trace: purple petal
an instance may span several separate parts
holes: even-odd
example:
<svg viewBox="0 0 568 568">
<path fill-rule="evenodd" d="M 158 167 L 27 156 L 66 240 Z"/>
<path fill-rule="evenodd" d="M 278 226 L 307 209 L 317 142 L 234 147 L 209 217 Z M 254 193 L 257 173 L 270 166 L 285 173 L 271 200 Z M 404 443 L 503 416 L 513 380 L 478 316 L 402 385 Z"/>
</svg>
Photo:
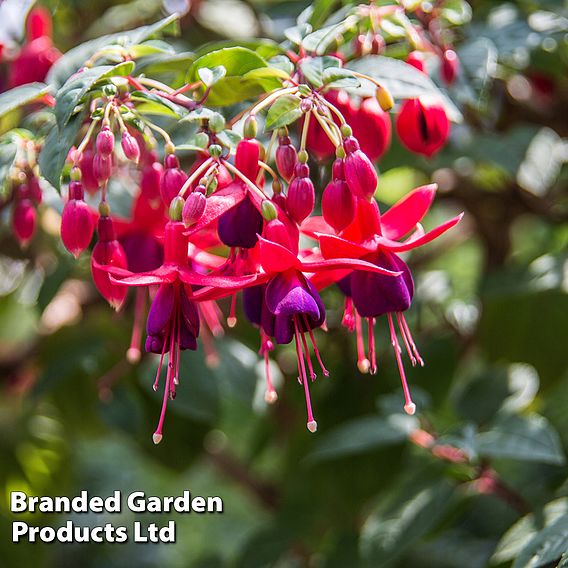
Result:
<svg viewBox="0 0 568 568">
<path fill-rule="evenodd" d="M 145 348 L 146 352 L 152 353 L 161 354 L 164 346 L 164 337 L 161 335 L 148 335 L 145 342 Z"/>
<path fill-rule="evenodd" d="M 181 314 L 183 317 L 183 322 L 190 332 L 196 337 L 199 335 L 199 326 L 200 328 L 199 314 L 195 303 L 190 300 L 183 289 L 181 296 Z"/>
<path fill-rule="evenodd" d="M 274 318 L 274 338 L 278 344 L 285 344 L 290 343 L 294 335 L 294 329 L 291 317 L 279 315 Z"/>
<path fill-rule="evenodd" d="M 283 315 L 289 316 L 305 314 L 312 320 L 319 320 L 321 317 L 321 306 L 317 300 L 319 296 L 313 287 L 302 277 L 302 281 L 296 271 L 288 271 L 277 275 L 271 279 L 267 286 L 266 293 L 266 301 L 268 309 L 276 316 Z"/>
<path fill-rule="evenodd" d="M 180 349 L 185 350 L 197 350 L 197 342 L 196 337 L 187 326 L 182 323 L 180 328 L 179 341 Z"/>
<path fill-rule="evenodd" d="M 146 328 L 148 335 L 157 335 L 165 331 L 170 319 L 174 308 L 175 294 L 174 286 L 170 284 L 161 284 L 149 310 Z"/>
<path fill-rule="evenodd" d="M 237 205 L 225 213 L 219 218 L 218 225 L 218 231 L 219 237 L 224 244 L 231 247 L 254 248 L 258 239 L 256 235 L 262 233 L 263 222 L 263 218 L 251 200 L 247 197 Z"/>
<path fill-rule="evenodd" d="M 142 232 L 137 232 L 126 236 L 120 240 L 126 254 L 129 269 L 133 272 L 138 273 L 151 271 L 161 266 L 163 259 L 163 249 L 159 242 L 151 236 Z"/>
</svg>

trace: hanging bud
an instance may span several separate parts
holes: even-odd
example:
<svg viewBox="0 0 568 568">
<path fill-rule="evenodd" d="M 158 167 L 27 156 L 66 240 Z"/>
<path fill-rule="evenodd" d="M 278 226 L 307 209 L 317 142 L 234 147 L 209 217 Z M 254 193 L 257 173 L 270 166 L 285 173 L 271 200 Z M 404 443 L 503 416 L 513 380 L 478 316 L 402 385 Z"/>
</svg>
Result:
<svg viewBox="0 0 568 568">
<path fill-rule="evenodd" d="M 371 41 L 371 54 L 378 55 L 382 54 L 386 47 L 386 43 L 383 37 L 379 34 L 375 34 Z"/>
<path fill-rule="evenodd" d="M 441 75 L 446 85 L 451 86 L 454 82 L 459 72 L 459 60 L 457 55 L 455 51 L 451 49 L 447 49 L 442 53 L 441 64 Z"/>
<path fill-rule="evenodd" d="M 269 200 L 263 200 L 261 204 L 261 209 L 263 218 L 268 222 L 272 221 L 277 219 L 278 213 L 276 208 L 274 204 Z"/>
<path fill-rule="evenodd" d="M 275 152 L 275 159 L 278 171 L 282 177 L 286 182 L 290 182 L 293 176 L 295 167 L 298 160 L 298 155 L 296 149 L 292 144 L 289 136 L 281 136 L 279 139 L 279 145 Z"/>
<path fill-rule="evenodd" d="M 182 220 L 186 228 L 189 228 L 200 220 L 206 210 L 207 200 L 205 193 L 207 189 L 203 186 L 198 186 L 195 191 L 189 195 L 184 205 L 182 215 Z"/>
<path fill-rule="evenodd" d="M 376 171 L 368 157 L 361 151 L 357 140 L 353 136 L 345 138 L 343 144 L 346 154 L 344 162 L 345 179 L 347 180 L 348 185 L 354 196 L 370 201 L 376 191 L 378 180 Z"/>
<path fill-rule="evenodd" d="M 375 93 L 376 99 L 380 106 L 382 110 L 387 112 L 394 107 L 394 100 L 391 93 L 387 88 L 382 86 L 378 86 Z"/>
<path fill-rule="evenodd" d="M 177 196 L 180 190 L 187 180 L 187 176 L 183 170 L 179 166 L 179 162 L 177 158 L 174 154 L 168 154 L 165 159 L 164 169 L 160 185 L 160 189 L 163 201 L 168 208 L 173 198 Z"/>
<path fill-rule="evenodd" d="M 245 176 L 250 180 L 255 181 L 259 171 L 260 147 L 258 142 L 254 139 L 245 138 L 238 143 L 235 156 L 235 167 Z"/>
<path fill-rule="evenodd" d="M 423 96 L 419 98 L 407 100 L 402 106 L 396 121 L 396 128 L 399 137 L 404 146 L 413 152 L 430 157 L 442 148 L 446 142 L 450 131 L 450 124 L 444 108 L 434 97 Z"/>
<path fill-rule="evenodd" d="M 102 295 L 115 310 L 119 310 L 125 301 L 127 290 L 126 286 L 118 285 L 111 281 L 108 272 L 100 266 L 111 266 L 126 269 L 127 265 L 126 255 L 122 246 L 117 240 L 112 219 L 107 215 L 99 217 L 97 228 L 98 236 L 98 240 L 93 249 L 91 260 L 91 270 L 94 284 Z"/>
<path fill-rule="evenodd" d="M 129 133 L 125 131 L 122 135 L 121 144 L 122 149 L 127 159 L 138 163 L 140 156 L 140 147 L 136 138 Z"/>
<path fill-rule="evenodd" d="M 37 205 L 41 204 L 43 196 L 39 180 L 37 176 L 32 173 L 28 177 L 27 182 L 28 186 L 29 198 Z"/>
<path fill-rule="evenodd" d="M 92 239 L 94 228 L 93 214 L 84 200 L 84 194 L 82 183 L 77 181 L 72 181 L 69 185 L 69 198 L 63 209 L 61 223 L 61 239 L 66 249 L 76 258 L 88 247 Z"/>
<path fill-rule="evenodd" d="M 21 246 L 26 246 L 33 236 L 36 228 L 37 212 L 31 200 L 27 198 L 22 199 L 18 199 L 13 206 L 12 219 L 12 226 L 13 232 Z"/>
<path fill-rule="evenodd" d="M 338 233 L 349 225 L 353 220 L 355 216 L 356 206 L 356 199 L 345 180 L 343 160 L 337 159 L 333 165 L 333 180 L 325 187 L 322 197 L 322 213 L 325 221 Z"/>
<path fill-rule="evenodd" d="M 302 223 L 313 211 L 315 202 L 315 191 L 313 183 L 309 177 L 310 170 L 308 165 L 300 163 L 295 166 L 295 176 L 289 186 L 286 200 L 289 216 L 298 224 Z"/>
<path fill-rule="evenodd" d="M 391 120 L 389 113 L 383 110 L 378 102 L 375 98 L 367 98 L 363 99 L 352 123 L 354 134 L 358 141 L 361 149 L 369 158 L 373 162 L 382 157 L 391 144 L 392 132 Z"/>
<path fill-rule="evenodd" d="M 423 52 L 415 50 L 409 53 L 405 61 L 408 64 L 414 67 L 420 71 L 426 74 L 425 57 Z"/>
<path fill-rule="evenodd" d="M 112 159 L 110 156 L 106 156 L 102 154 L 95 154 L 93 161 L 93 173 L 96 180 L 101 184 L 105 183 L 110 179 L 112 171 Z"/>
<path fill-rule="evenodd" d="M 256 138 L 258 130 L 258 125 L 256 117 L 253 115 L 249 115 L 245 121 L 243 129 L 243 132 L 245 139 L 251 139 Z"/>
<path fill-rule="evenodd" d="M 79 163 L 79 167 L 81 172 L 81 179 L 85 190 L 89 193 L 93 193 L 98 190 L 99 184 L 94 173 L 94 154 L 92 150 L 88 149 L 82 153 Z"/>
<path fill-rule="evenodd" d="M 115 138 L 113 133 L 108 126 L 103 126 L 97 136 L 96 141 L 96 146 L 97 152 L 103 156 L 109 157 L 113 153 L 114 149 L 115 142 Z"/>
</svg>

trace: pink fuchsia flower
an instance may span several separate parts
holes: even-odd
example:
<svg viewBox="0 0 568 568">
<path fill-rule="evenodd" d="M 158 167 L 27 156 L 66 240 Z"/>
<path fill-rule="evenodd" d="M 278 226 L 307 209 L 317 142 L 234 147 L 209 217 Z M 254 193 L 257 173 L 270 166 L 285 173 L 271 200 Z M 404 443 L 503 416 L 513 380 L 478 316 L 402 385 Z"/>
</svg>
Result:
<svg viewBox="0 0 568 568">
<path fill-rule="evenodd" d="M 331 229 L 326 229 L 323 219 L 313 218 L 303 227 L 303 231 L 319 240 L 321 252 L 324 258 L 351 258 L 364 260 L 388 269 L 397 275 L 387 277 L 380 273 L 356 270 L 342 280 L 340 287 L 348 299 L 345 319 L 348 326 L 356 328 L 360 370 L 376 373 L 376 359 L 374 345 L 374 325 L 377 317 L 387 315 L 390 334 L 405 396 L 405 411 L 411 415 L 416 410 L 408 388 L 400 353 L 400 348 L 394 324 L 396 318 L 404 345 L 413 364 L 422 362 L 403 314 L 410 306 L 414 292 L 412 276 L 408 267 L 398 254 L 423 245 L 433 240 L 457 224 L 463 215 L 451 219 L 425 234 L 419 223 L 431 206 L 437 185 L 428 185 L 414 190 L 392 207 L 381 217 L 377 203 L 359 199 L 355 221 L 337 236 Z M 368 358 L 364 358 L 361 318 L 367 318 L 369 353 Z M 399 240 L 412 231 L 410 237 L 403 241 Z"/>
<path fill-rule="evenodd" d="M 83 251 L 87 249 L 92 239 L 94 228 L 94 218 L 93 213 L 87 204 L 84 200 L 84 190 L 81 182 L 77 181 L 71 181 L 69 185 L 69 198 L 63 209 L 61 223 L 61 238 L 64 245 L 69 252 L 77 259 Z"/>
<path fill-rule="evenodd" d="M 161 442 L 166 409 L 168 400 L 175 398 L 176 387 L 179 381 L 180 350 L 196 349 L 196 341 L 199 331 L 199 318 L 195 302 L 212 300 L 229 294 L 255 281 L 256 275 L 237 277 L 229 277 L 197 273 L 188 266 L 188 240 L 183 223 L 170 221 L 166 224 L 164 242 L 164 262 L 158 269 L 137 274 L 124 269 L 100 266 L 100 270 L 106 270 L 111 281 L 117 286 L 122 287 L 126 290 L 128 286 L 139 287 L 158 286 L 160 287 L 150 309 L 147 322 L 146 351 L 160 353 L 160 362 L 153 389 L 157 390 L 162 367 L 166 353 L 169 357 L 165 381 L 162 409 L 153 439 L 156 444 Z M 204 287 L 196 292 L 193 287 Z"/>
<path fill-rule="evenodd" d="M 265 237 L 259 237 L 260 263 L 264 273 L 258 276 L 257 283 L 266 285 L 245 292 L 245 311 L 249 319 L 261 328 L 263 339 L 272 338 L 278 343 L 283 344 L 295 341 L 298 366 L 298 380 L 304 388 L 307 411 L 307 428 L 314 433 L 317 428 L 312 409 L 308 382 L 315 380 L 316 376 L 311 361 L 306 334 L 312 343 L 314 354 L 325 376 L 329 374 L 323 363 L 312 330 L 322 326 L 325 320 L 325 308 L 317 290 L 308 277 L 321 271 L 354 270 L 368 271 L 394 278 L 398 273 L 360 259 L 345 258 L 324 259 L 313 254 L 307 259 L 297 255 L 297 239 L 294 243 L 281 220 L 275 219 L 266 224 Z M 267 399 L 273 398 L 271 382 L 267 381 Z M 265 341 L 264 346 L 269 348 Z"/>
</svg>

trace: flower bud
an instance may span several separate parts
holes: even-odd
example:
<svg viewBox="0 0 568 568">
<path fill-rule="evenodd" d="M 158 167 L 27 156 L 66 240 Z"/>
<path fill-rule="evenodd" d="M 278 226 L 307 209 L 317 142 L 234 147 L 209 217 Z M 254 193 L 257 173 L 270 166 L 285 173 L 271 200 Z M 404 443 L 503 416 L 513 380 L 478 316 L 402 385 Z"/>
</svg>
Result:
<svg viewBox="0 0 568 568">
<path fill-rule="evenodd" d="M 169 207 L 169 217 L 170 221 L 176 222 L 180 222 L 182 219 L 182 215 L 183 209 L 185 202 L 182 196 L 176 195 L 172 200 Z"/>
<path fill-rule="evenodd" d="M 298 159 L 296 148 L 292 145 L 290 137 L 286 136 L 279 137 L 279 145 L 275 152 L 275 159 L 278 171 L 282 177 L 287 182 L 289 183 L 294 173 L 294 169 Z"/>
<path fill-rule="evenodd" d="M 391 110 L 394 106 L 394 100 L 390 91 L 386 87 L 378 86 L 376 90 L 375 95 L 376 99 L 380 106 L 383 111 L 387 111 Z"/>
<path fill-rule="evenodd" d="M 457 55 L 455 51 L 451 49 L 447 49 L 442 53 L 441 66 L 441 75 L 446 85 L 451 86 L 454 82 L 459 72 L 459 60 Z"/>
<path fill-rule="evenodd" d="M 265 227 L 264 235 L 266 239 L 281 245 L 289 250 L 292 250 L 292 245 L 289 232 L 286 226 L 279 219 L 275 219 L 268 222 Z"/>
<path fill-rule="evenodd" d="M 344 165 L 345 177 L 347 181 L 348 185 L 354 196 L 370 201 L 376 191 L 378 180 L 376 171 L 368 157 L 360 149 L 358 141 L 353 137 L 349 137 L 344 140 L 344 147 L 346 154 Z"/>
<path fill-rule="evenodd" d="M 28 176 L 27 184 L 28 183 L 29 196 L 32 201 L 37 205 L 41 204 L 43 196 L 39 180 L 37 176 L 33 174 Z"/>
<path fill-rule="evenodd" d="M 252 139 L 257 136 L 258 128 L 257 118 L 253 115 L 249 115 L 245 121 L 243 129 L 243 134 L 246 139 Z"/>
<path fill-rule="evenodd" d="M 314 208 L 315 200 L 315 191 L 313 183 L 309 177 L 309 165 L 300 163 L 296 165 L 294 178 L 290 184 L 287 195 L 287 207 L 289 215 L 295 222 L 299 224 L 311 214 Z"/>
<path fill-rule="evenodd" d="M 262 200 L 261 207 L 262 215 L 265 220 L 269 222 L 277 219 L 278 213 L 276 208 L 274 204 L 269 200 Z"/>
<path fill-rule="evenodd" d="M 402 106 L 396 121 L 396 127 L 398 135 L 404 146 L 413 152 L 430 157 L 440 150 L 447 140 L 450 130 L 450 124 L 444 108 L 441 103 L 432 97 L 423 96 L 419 98 L 407 100 Z"/>
<path fill-rule="evenodd" d="M 207 201 L 206 195 L 202 192 L 197 190 L 189 195 L 184 205 L 182 213 L 182 221 L 186 227 L 190 227 L 199 221 L 205 212 Z M 199 188 L 204 186 L 198 186 Z"/>
<path fill-rule="evenodd" d="M 363 99 L 353 121 L 354 134 L 358 141 L 361 149 L 369 158 L 373 162 L 381 158 L 390 145 L 392 134 L 391 122 L 389 113 L 384 111 L 375 98 L 368 98 Z"/>
<path fill-rule="evenodd" d="M 408 64 L 414 67 L 420 71 L 426 73 L 425 59 L 424 54 L 420 51 L 415 50 L 409 53 L 405 61 Z"/>
<path fill-rule="evenodd" d="M 100 184 L 104 183 L 110 179 L 112 171 L 112 159 L 110 156 L 106 156 L 102 154 L 95 154 L 93 161 L 93 173 L 95 178 Z"/>
<path fill-rule="evenodd" d="M 338 159 L 334 162 L 333 169 L 333 180 L 325 187 L 322 197 L 322 213 L 326 222 L 338 233 L 349 225 L 353 220 L 355 216 L 356 206 L 356 199 L 344 178 L 344 169 L 343 160 Z"/>
<path fill-rule="evenodd" d="M 168 208 L 173 198 L 177 196 L 180 190 L 186 181 L 187 180 L 187 176 L 183 170 L 179 167 L 179 162 L 177 158 L 174 154 L 169 154 L 165 160 L 165 168 L 161 179 L 160 188 L 162 199 Z"/>
<path fill-rule="evenodd" d="M 79 163 L 79 167 L 81 171 L 81 178 L 83 186 L 88 193 L 93 193 L 98 190 L 99 184 L 94 173 L 94 154 L 92 150 L 88 149 L 82 153 Z"/>
<path fill-rule="evenodd" d="M 126 255 L 122 246 L 116 239 L 114 227 L 112 219 L 107 216 L 101 216 L 98 221 L 97 230 L 99 239 L 93 249 L 91 260 L 91 270 L 94 284 L 102 295 L 114 309 L 119 310 L 124 302 L 127 292 L 126 286 L 116 284 L 110 280 L 109 273 L 98 265 L 117 267 L 127 269 L 127 263 Z"/>
<path fill-rule="evenodd" d="M 235 167 L 245 176 L 250 180 L 255 181 L 259 171 L 259 167 L 258 163 L 260 156 L 260 148 L 258 142 L 254 139 L 249 139 L 245 138 L 238 143 L 235 156 Z"/>
<path fill-rule="evenodd" d="M 98 134 L 96 140 L 96 146 L 97 152 L 103 156 L 109 157 L 113 153 L 114 149 L 115 142 L 115 138 L 113 133 L 108 126 L 103 126 L 103 127 Z"/>
<path fill-rule="evenodd" d="M 379 34 L 375 34 L 371 41 L 371 54 L 378 55 L 382 54 L 386 47 L 386 43 L 383 37 Z"/>
<path fill-rule="evenodd" d="M 127 132 L 124 132 L 122 136 L 121 142 L 121 146 L 126 158 L 135 162 L 138 163 L 140 156 L 140 147 L 136 138 Z"/>
<path fill-rule="evenodd" d="M 37 214 L 35 207 L 30 199 L 24 198 L 16 201 L 13 208 L 12 217 L 12 226 L 13 232 L 20 244 L 20 245 L 25 246 L 31 239 L 35 231 L 36 226 Z"/>
<path fill-rule="evenodd" d="M 71 182 L 69 186 L 69 199 L 63 209 L 61 223 L 61 239 L 66 249 L 77 258 L 89 245 L 93 236 L 94 226 L 93 216 L 91 211 L 83 199 L 84 195 L 83 188 L 81 182 Z"/>
</svg>

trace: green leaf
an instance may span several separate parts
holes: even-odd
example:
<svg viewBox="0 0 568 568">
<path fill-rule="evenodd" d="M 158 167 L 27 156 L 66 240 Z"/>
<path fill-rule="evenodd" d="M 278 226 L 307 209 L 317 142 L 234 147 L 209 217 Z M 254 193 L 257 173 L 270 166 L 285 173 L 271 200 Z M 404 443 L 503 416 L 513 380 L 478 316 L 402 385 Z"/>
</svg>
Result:
<svg viewBox="0 0 568 568">
<path fill-rule="evenodd" d="M 342 68 L 329 68 L 323 71 L 322 80 L 327 87 L 338 89 L 351 88 L 356 88 L 360 86 L 360 80 L 352 74 L 354 73 L 348 69 Z"/>
<path fill-rule="evenodd" d="M 187 113 L 186 109 L 154 93 L 146 91 L 134 91 L 131 95 L 131 99 L 143 104 L 136 104 L 136 109 L 142 114 L 170 116 L 168 117 L 179 118 L 184 117 Z"/>
<path fill-rule="evenodd" d="M 4 136 L 0 142 L 0 201 L 5 200 L 9 193 L 10 188 L 9 179 L 9 175 L 16 159 L 18 146 L 17 144 L 18 140 L 16 136 Z"/>
<path fill-rule="evenodd" d="M 496 423 L 493 428 L 489 431 L 478 434 L 476 441 L 476 449 L 478 454 L 483 457 L 514 459 L 525 461 L 532 461 L 557 465 L 562 465 L 565 461 L 558 434 L 544 417 L 537 415 L 531 415 L 527 417 L 509 416 Z"/>
<path fill-rule="evenodd" d="M 331 56 L 323 56 L 325 57 L 310 58 L 304 59 L 300 64 L 300 68 L 304 76 L 314 87 L 319 88 L 324 85 L 324 72 L 330 69 L 335 71 L 340 68 L 341 62 L 338 58 Z"/>
<path fill-rule="evenodd" d="M 285 36 L 292 44 L 297 46 L 301 45 L 304 37 L 311 33 L 312 29 L 311 25 L 307 24 L 302 24 L 289 28 L 284 31 Z"/>
<path fill-rule="evenodd" d="M 211 87 L 215 84 L 226 75 L 226 70 L 224 66 L 220 65 L 213 68 L 212 69 L 205 67 L 198 69 L 197 73 L 200 79 L 206 87 Z"/>
<path fill-rule="evenodd" d="M 265 128 L 268 131 L 276 129 L 290 124 L 296 121 L 302 114 L 300 107 L 301 100 L 300 97 L 293 95 L 284 95 L 276 100 L 276 101 L 270 108 L 267 114 Z"/>
<path fill-rule="evenodd" d="M 263 68 L 268 68 L 267 62 L 254 51 L 241 47 L 229 47 L 208 53 L 195 61 L 188 74 L 187 82 L 195 82 L 199 77 L 199 70 L 203 68 L 213 68 L 221 66 L 225 68 L 227 74 L 217 82 L 211 89 L 208 99 L 208 103 L 214 106 L 223 106 L 237 103 L 265 92 L 272 90 L 281 86 L 281 82 L 278 78 L 278 70 L 274 69 L 273 73 L 265 72 L 267 76 L 255 76 L 256 71 Z"/>
<path fill-rule="evenodd" d="M 468 23 L 471 19 L 472 13 L 471 6 L 464 0 L 446 0 L 444 3 L 440 13 L 441 17 L 451 24 L 458 26 Z"/>
<path fill-rule="evenodd" d="M 225 118 L 221 114 L 206 107 L 201 107 L 196 109 L 189 112 L 180 122 L 194 122 L 204 120 L 209 120 L 213 118 L 218 117 Z"/>
<path fill-rule="evenodd" d="M 84 110 L 70 119 L 61 130 L 56 123 L 52 128 L 45 139 L 39 158 L 39 164 L 42 176 L 54 187 L 60 191 L 61 177 L 62 173 L 69 151 L 74 144 L 78 133 L 82 125 L 85 114 Z"/>
<path fill-rule="evenodd" d="M 491 560 L 495 563 L 504 563 L 514 560 L 513 568 L 530 568 L 544 566 L 558 560 L 568 549 L 568 499 L 564 497 L 548 503 L 538 515 L 532 514 L 527 515 L 515 523 L 503 536 Z"/>
<path fill-rule="evenodd" d="M 448 116 L 452 121 L 461 122 L 463 117 L 455 105 L 435 84 L 426 74 L 400 60 L 382 56 L 371 55 L 354 61 L 349 64 L 349 68 L 369 76 L 376 80 L 389 90 L 395 99 L 405 99 L 414 98 L 424 95 L 434 96 L 444 104 Z M 362 79 L 360 88 L 353 93 L 363 96 L 374 96 L 377 87 L 369 81 Z"/>
<path fill-rule="evenodd" d="M 349 421 L 333 429 L 329 433 L 325 434 L 317 444 L 314 450 L 307 458 L 311 461 L 319 461 L 368 452 L 378 448 L 399 443 L 405 441 L 411 431 L 417 428 L 418 422 L 415 418 L 400 414 L 394 414 L 385 418 L 376 416 L 368 416 Z"/>
<path fill-rule="evenodd" d="M 49 93 L 50 87 L 42 83 L 37 82 L 20 86 L 0 94 L 0 117 L 20 107 L 33 102 L 42 96 Z"/>
<path fill-rule="evenodd" d="M 47 77 L 47 83 L 59 87 L 65 83 L 71 75 L 81 68 L 90 57 L 101 49 L 116 45 L 126 48 L 139 45 L 148 40 L 159 37 L 167 33 L 177 33 L 179 26 L 178 15 L 172 15 L 153 24 L 126 31 L 103 36 L 79 45 L 65 53 L 52 67 Z"/>
<path fill-rule="evenodd" d="M 58 126 L 62 129 L 66 125 L 84 96 L 98 81 L 115 76 L 125 76 L 131 73 L 135 66 L 134 62 L 124 62 L 114 66 L 100 66 L 85 70 L 71 77 L 61 88 L 57 93 L 56 98 L 55 114 Z"/>
<path fill-rule="evenodd" d="M 343 34 L 352 29 L 358 22 L 358 16 L 349 15 L 342 19 L 337 23 L 323 27 L 305 36 L 302 40 L 301 44 L 306 51 L 318 55 L 323 55 L 329 49 L 334 47 L 341 38 Z"/>
<path fill-rule="evenodd" d="M 158 54 L 176 54 L 175 50 L 166 42 L 158 40 L 150 40 L 150 41 L 136 45 L 131 46 L 129 49 L 129 53 L 132 58 L 137 59 L 141 57 Z"/>
<path fill-rule="evenodd" d="M 238 144 L 242 138 L 238 133 L 232 130 L 225 129 L 217 134 L 217 138 L 221 144 L 230 149 L 235 149 Z"/>
</svg>

